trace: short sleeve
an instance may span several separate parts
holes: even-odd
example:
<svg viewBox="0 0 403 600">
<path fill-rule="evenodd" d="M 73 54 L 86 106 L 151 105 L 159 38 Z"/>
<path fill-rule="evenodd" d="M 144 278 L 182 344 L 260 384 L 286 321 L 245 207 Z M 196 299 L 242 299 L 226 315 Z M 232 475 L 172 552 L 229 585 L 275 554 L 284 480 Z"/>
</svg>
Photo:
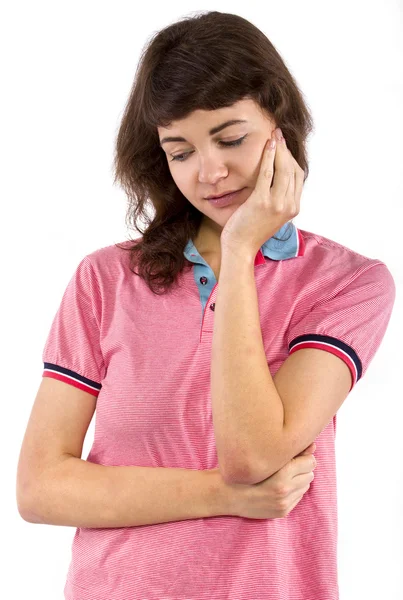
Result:
<svg viewBox="0 0 403 600">
<path fill-rule="evenodd" d="M 105 368 L 100 345 L 100 323 L 102 311 L 101 298 L 99 287 L 90 259 L 86 256 L 80 262 L 66 288 L 59 307 L 53 320 L 43 351 L 42 358 L 44 365 L 43 377 L 51 377 L 63 381 L 80 389 L 88 392 L 97 397 L 102 387 L 102 380 L 105 375 Z"/>
<path fill-rule="evenodd" d="M 385 263 L 377 262 L 359 274 L 332 298 L 323 300 L 313 306 L 310 312 L 298 322 L 290 326 L 287 337 L 289 355 L 303 348 L 316 348 L 331 352 L 346 362 L 352 376 L 352 383 L 350 391 L 364 374 L 377 351 L 385 334 L 391 316 L 396 294 L 395 282 Z"/>
</svg>

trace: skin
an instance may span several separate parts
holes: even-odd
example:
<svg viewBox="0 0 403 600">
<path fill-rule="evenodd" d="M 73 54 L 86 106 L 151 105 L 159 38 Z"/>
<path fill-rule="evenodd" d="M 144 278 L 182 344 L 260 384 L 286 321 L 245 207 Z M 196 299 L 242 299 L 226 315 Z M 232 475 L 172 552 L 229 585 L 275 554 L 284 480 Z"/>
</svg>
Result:
<svg viewBox="0 0 403 600">
<path fill-rule="evenodd" d="M 218 280 L 221 257 L 220 235 L 225 225 L 231 216 L 249 197 L 254 190 L 259 174 L 263 150 L 267 141 L 272 135 L 277 126 L 274 120 L 252 99 L 244 99 L 230 106 L 212 111 L 196 110 L 184 119 L 172 122 L 169 128 L 158 127 L 159 141 L 168 136 L 182 136 L 187 142 L 168 142 L 161 145 L 166 155 L 172 178 L 184 196 L 204 215 L 197 238 L 194 242 L 198 251 L 213 269 Z M 227 207 L 218 208 L 204 198 L 211 194 L 221 194 L 223 191 L 244 188 L 235 203 Z M 230 125 L 212 136 L 208 133 L 209 129 L 231 119 L 245 119 L 246 123 Z M 240 146 L 226 147 L 219 142 L 232 142 L 246 135 Z M 174 156 L 180 155 L 180 160 L 172 160 Z"/>
</svg>

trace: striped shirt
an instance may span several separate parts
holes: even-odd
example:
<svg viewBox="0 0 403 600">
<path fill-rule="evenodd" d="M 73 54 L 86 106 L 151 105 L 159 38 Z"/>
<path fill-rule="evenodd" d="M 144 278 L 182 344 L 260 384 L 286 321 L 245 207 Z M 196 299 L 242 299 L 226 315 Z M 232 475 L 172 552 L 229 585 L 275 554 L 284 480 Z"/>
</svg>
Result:
<svg viewBox="0 0 403 600">
<path fill-rule="evenodd" d="M 183 252 L 192 269 L 180 274 L 177 285 L 164 295 L 153 294 L 143 280 L 129 270 L 129 253 L 113 245 L 96 250 L 82 258 L 67 286 L 51 326 L 43 352 L 43 376 L 55 378 L 97 396 L 95 438 L 86 461 L 103 465 L 183 468 L 197 470 L 219 468 L 213 427 L 210 387 L 210 365 L 217 284 L 213 271 L 190 240 Z M 337 508 L 335 451 L 336 415 L 315 441 L 318 464 L 311 486 L 297 506 L 284 518 L 256 520 L 227 515 L 140 526 L 115 528 L 77 528 L 72 543 L 72 556 L 64 591 L 67 600 L 338 600 L 337 551 Z M 304 348 L 318 348 L 337 355 L 351 369 L 351 390 L 364 375 L 383 338 L 390 319 L 396 293 L 394 279 L 383 261 L 366 257 L 334 241 L 296 227 L 291 221 L 275 234 L 287 241 L 269 239 L 256 254 L 254 269 L 263 342 L 269 370 L 273 376 L 290 354 Z"/>
</svg>

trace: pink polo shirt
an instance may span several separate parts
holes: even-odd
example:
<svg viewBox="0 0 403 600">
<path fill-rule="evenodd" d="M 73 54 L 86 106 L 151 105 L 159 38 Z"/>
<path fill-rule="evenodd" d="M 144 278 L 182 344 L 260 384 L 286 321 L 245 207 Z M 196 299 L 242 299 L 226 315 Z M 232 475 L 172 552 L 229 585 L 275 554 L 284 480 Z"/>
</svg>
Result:
<svg viewBox="0 0 403 600">
<path fill-rule="evenodd" d="M 53 377 L 97 396 L 95 436 L 87 461 L 104 465 L 121 466 L 172 467 L 199 470 L 218 468 L 212 417 L 210 386 L 210 364 L 217 282 L 213 273 L 190 240 L 184 251 L 192 269 L 179 275 L 179 285 L 163 296 L 153 294 L 141 278 L 129 270 L 129 253 L 111 245 L 92 252 L 81 260 L 68 284 L 52 324 L 43 352 L 44 376 Z M 316 439 L 318 465 L 310 489 L 292 512 L 283 518 L 258 520 L 229 516 L 193 519 L 143 526 L 115 528 L 77 528 L 72 543 L 72 557 L 64 591 L 66 600 L 338 600 L 337 551 L 337 507 L 335 451 L 336 416 Z M 268 366 L 272 377 L 291 353 L 310 346 L 335 354 L 349 366 L 353 386 L 362 378 L 382 341 L 390 319 L 395 297 L 395 281 L 384 262 L 369 258 L 320 235 L 298 229 L 290 221 L 292 236 L 285 242 L 269 239 L 256 254 L 255 271 L 261 327 Z M 275 235 L 286 234 L 287 224 Z"/>
</svg>

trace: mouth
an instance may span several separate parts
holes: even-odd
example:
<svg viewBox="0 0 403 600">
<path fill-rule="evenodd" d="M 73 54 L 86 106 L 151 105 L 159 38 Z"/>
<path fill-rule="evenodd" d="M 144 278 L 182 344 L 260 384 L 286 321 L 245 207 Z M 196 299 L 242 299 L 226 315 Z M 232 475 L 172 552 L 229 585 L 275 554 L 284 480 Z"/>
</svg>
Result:
<svg viewBox="0 0 403 600">
<path fill-rule="evenodd" d="M 216 198 L 209 198 L 205 199 L 207 200 L 212 204 L 219 207 L 224 206 L 226 206 L 230 204 L 236 199 L 237 199 L 240 194 L 245 188 L 236 191 Z"/>
</svg>

